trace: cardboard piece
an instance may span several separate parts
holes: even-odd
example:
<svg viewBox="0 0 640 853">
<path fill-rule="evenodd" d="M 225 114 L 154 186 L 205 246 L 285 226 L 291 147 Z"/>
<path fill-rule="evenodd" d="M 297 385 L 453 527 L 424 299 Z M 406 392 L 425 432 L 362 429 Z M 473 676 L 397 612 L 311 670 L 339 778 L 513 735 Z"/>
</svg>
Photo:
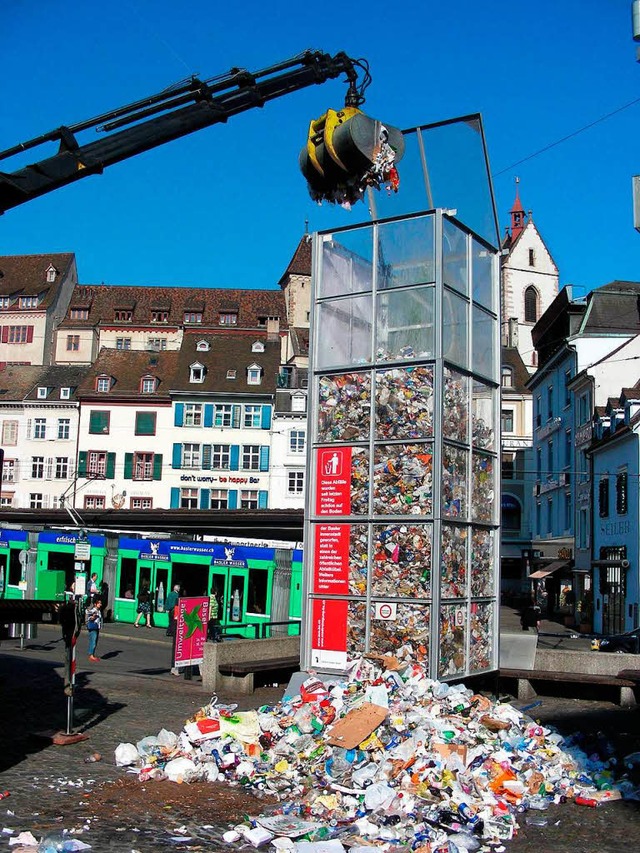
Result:
<svg viewBox="0 0 640 853">
<path fill-rule="evenodd" d="M 350 711 L 329 730 L 328 743 L 333 746 L 341 747 L 347 749 L 354 749 L 384 721 L 388 714 L 388 708 L 370 703 L 365 703 Z"/>
<path fill-rule="evenodd" d="M 466 767 L 467 757 L 467 746 L 458 744 L 432 742 L 431 747 L 445 760 L 452 756 L 458 756 L 465 767 Z"/>
</svg>

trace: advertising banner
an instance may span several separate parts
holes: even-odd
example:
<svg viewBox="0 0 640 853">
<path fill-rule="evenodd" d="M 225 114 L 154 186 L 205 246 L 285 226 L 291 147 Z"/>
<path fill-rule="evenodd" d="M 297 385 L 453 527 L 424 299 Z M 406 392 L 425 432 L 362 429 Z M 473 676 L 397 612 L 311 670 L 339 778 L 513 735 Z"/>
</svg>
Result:
<svg viewBox="0 0 640 853">
<path fill-rule="evenodd" d="M 209 596 L 204 596 L 180 598 L 178 604 L 178 613 L 176 623 L 175 667 L 202 664 L 204 653 L 204 645 L 207 635 L 207 625 L 209 617 Z"/>
</svg>

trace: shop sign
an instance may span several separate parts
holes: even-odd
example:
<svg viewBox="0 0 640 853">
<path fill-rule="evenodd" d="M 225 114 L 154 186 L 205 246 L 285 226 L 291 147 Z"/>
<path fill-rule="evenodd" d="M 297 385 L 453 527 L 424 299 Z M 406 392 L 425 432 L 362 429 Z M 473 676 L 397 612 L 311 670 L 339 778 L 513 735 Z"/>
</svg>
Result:
<svg viewBox="0 0 640 853">
<path fill-rule="evenodd" d="M 180 598 L 178 604 L 178 613 L 176 623 L 176 637 L 174 666 L 179 667 L 202 664 L 204 657 L 204 646 L 207 636 L 207 626 L 209 618 L 209 597 L 205 596 Z"/>
<path fill-rule="evenodd" d="M 322 667 L 331 669 L 344 670 L 347 664 L 347 636 L 348 604 L 347 600 L 325 599 L 314 599 L 312 603 L 311 650 L 311 664 L 315 667 Z"/>
<path fill-rule="evenodd" d="M 240 553 L 236 557 L 236 552 L 241 552 L 241 549 L 233 546 L 217 546 L 218 550 L 221 547 L 224 549 L 224 557 L 219 556 L 215 556 L 215 551 L 212 561 L 212 565 L 217 566 L 237 567 L 246 568 L 247 566 L 246 559 L 241 557 Z"/>
</svg>

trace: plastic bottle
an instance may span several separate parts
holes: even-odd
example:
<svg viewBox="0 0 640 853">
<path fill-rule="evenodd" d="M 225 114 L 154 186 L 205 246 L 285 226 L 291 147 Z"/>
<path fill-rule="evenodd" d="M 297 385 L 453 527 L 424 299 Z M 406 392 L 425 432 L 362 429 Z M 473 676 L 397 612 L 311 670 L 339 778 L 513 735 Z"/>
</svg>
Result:
<svg viewBox="0 0 640 853">
<path fill-rule="evenodd" d="M 240 599 L 239 592 L 237 589 L 233 591 L 232 598 L 231 621 L 240 622 Z"/>
<path fill-rule="evenodd" d="M 64 850 L 65 838 L 63 833 L 54 832 L 48 834 L 43 837 L 37 848 L 37 853 L 60 853 Z"/>
</svg>

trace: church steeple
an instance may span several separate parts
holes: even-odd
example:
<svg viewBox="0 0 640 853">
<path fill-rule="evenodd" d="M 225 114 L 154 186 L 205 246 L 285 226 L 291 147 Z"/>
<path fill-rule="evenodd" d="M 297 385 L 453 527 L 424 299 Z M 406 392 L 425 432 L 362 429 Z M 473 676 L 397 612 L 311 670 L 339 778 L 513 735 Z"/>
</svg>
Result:
<svg viewBox="0 0 640 853">
<path fill-rule="evenodd" d="M 511 218 L 511 235 L 512 241 L 515 241 L 524 229 L 525 225 L 525 213 L 519 195 L 519 183 L 520 179 L 516 176 L 515 180 L 516 184 L 516 198 L 510 212 Z"/>
</svg>

